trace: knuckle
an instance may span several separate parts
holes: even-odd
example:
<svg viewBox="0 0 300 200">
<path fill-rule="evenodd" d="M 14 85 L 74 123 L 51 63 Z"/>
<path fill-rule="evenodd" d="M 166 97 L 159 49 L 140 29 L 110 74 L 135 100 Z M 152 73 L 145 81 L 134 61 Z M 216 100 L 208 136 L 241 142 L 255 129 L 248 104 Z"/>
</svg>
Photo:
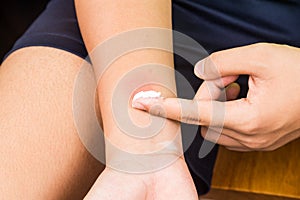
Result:
<svg viewBox="0 0 300 200">
<path fill-rule="evenodd" d="M 255 43 L 257 44 L 249 45 L 254 49 L 251 49 L 256 51 L 254 52 L 260 53 L 264 53 L 268 52 L 269 47 L 272 46 L 270 43 L 262 42 L 258 42 L 260 43 Z"/>
<path fill-rule="evenodd" d="M 255 56 L 251 59 L 255 61 L 255 65 L 261 69 L 261 70 L 270 68 L 269 67 L 269 62 L 270 62 L 274 59 L 270 59 L 274 56 L 274 50 L 273 52 L 274 44 L 267 43 L 261 42 L 262 43 L 258 43 L 251 45 L 250 44 L 251 48 L 249 50 L 249 55 L 251 55 Z M 251 53 L 252 51 L 252 54 Z"/>
<path fill-rule="evenodd" d="M 247 126 L 246 126 L 244 130 L 246 134 L 253 135 L 257 134 L 259 130 L 258 125 L 258 123 L 256 119 L 255 121 L 253 121 L 249 122 Z"/>
<path fill-rule="evenodd" d="M 192 124 L 199 125 L 200 124 L 200 120 L 197 118 L 195 118 L 192 114 L 188 114 L 182 117 L 182 121 L 188 124 Z"/>
<path fill-rule="evenodd" d="M 166 117 L 166 113 L 162 107 L 161 105 L 154 105 L 149 109 L 149 113 L 151 113 L 153 115 L 162 117 Z"/>
<path fill-rule="evenodd" d="M 262 150 L 268 148 L 270 145 L 270 143 L 268 139 L 264 138 L 248 138 L 247 140 L 242 143 L 248 148 L 254 150 Z"/>
<path fill-rule="evenodd" d="M 201 124 L 201 119 L 200 114 L 198 110 L 198 105 L 197 101 L 193 100 L 191 101 L 183 101 L 182 104 L 182 120 L 180 121 L 186 122 L 184 123 L 199 125 Z"/>
<path fill-rule="evenodd" d="M 204 127 L 202 127 L 200 132 L 202 137 L 205 138 L 207 132 L 207 128 L 206 130 Z"/>
<path fill-rule="evenodd" d="M 202 126 L 200 132 L 202 137 L 205 138 L 206 138 L 207 132 L 208 132 L 208 128 L 204 126 Z"/>
<path fill-rule="evenodd" d="M 264 42 L 259 42 L 252 45 L 254 48 L 262 49 L 266 47 L 268 43 Z"/>
</svg>

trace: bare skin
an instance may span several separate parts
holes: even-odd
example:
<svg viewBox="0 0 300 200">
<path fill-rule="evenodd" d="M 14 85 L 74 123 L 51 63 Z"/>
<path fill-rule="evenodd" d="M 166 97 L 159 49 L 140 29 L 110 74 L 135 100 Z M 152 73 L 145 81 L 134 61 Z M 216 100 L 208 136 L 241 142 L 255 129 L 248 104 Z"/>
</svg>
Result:
<svg viewBox="0 0 300 200">
<path fill-rule="evenodd" d="M 82 63 L 82 59 L 61 50 L 43 47 L 32 47 L 22 49 L 14 53 L 2 64 L 0 74 L 0 103 L 4 109 L 0 111 L 1 141 L 1 170 L 0 179 L 3 186 L 0 191 L 8 199 L 20 199 L 24 197 L 31 199 L 82 199 L 104 167 L 90 155 L 82 144 L 77 134 L 72 115 L 72 91 L 76 75 Z M 138 174 L 117 171 L 108 165 L 98 179 L 86 198 L 91 199 L 191 199 L 198 199 L 194 185 L 182 155 L 182 149 L 180 143 L 180 137 L 174 139 L 178 134 L 179 124 L 168 119 L 157 136 L 147 141 L 133 139 L 124 133 L 117 125 L 113 118 L 111 107 L 113 92 L 118 81 L 130 71 L 144 64 L 155 63 L 165 65 L 172 70 L 173 62 L 172 53 L 163 52 L 159 50 L 141 50 L 120 57 L 105 73 L 101 79 L 98 86 L 99 100 L 103 121 L 105 136 L 123 151 L 129 151 L 139 154 L 159 149 L 162 143 L 174 140 L 176 155 L 173 161 L 156 170 Z M 100 43 L 112 36 L 121 32 L 139 28 L 148 27 L 171 28 L 171 1 L 152 0 L 144 1 L 93 1 L 78 1 L 76 3 L 80 26 L 87 47 L 90 52 Z M 173 76 L 162 73 L 157 78 L 163 82 L 162 86 L 154 85 L 136 85 L 136 92 L 145 89 L 160 90 L 165 97 L 175 97 L 175 81 Z M 149 114 L 131 108 L 130 97 L 124 95 L 117 103 L 129 102 L 127 108 L 132 120 L 140 126 L 146 126 L 149 122 Z M 108 160 L 122 161 L 121 156 L 116 155 L 106 156 Z M 143 71 L 139 77 L 151 76 L 149 71 Z M 135 165 L 135 160 L 129 160 L 130 164 Z M 164 156 L 169 154 L 160 154 L 156 157 Z M 97 62 L 92 63 L 97 67 Z"/>
<path fill-rule="evenodd" d="M 0 71 L 0 164 L 0 190 L 1 196 L 10 199 L 82 199 L 86 194 L 102 170 L 104 166 L 90 155 L 80 141 L 74 123 L 72 112 L 72 97 L 74 81 L 82 63 L 82 59 L 72 54 L 58 49 L 42 47 L 29 47 L 17 51 L 10 55 L 2 64 Z"/>
<path fill-rule="evenodd" d="M 148 111 L 154 105 L 161 105 L 156 107 L 165 111 L 165 117 L 172 119 L 189 123 L 203 125 L 202 134 L 211 140 L 227 147 L 228 149 L 240 151 L 270 151 L 278 148 L 300 137 L 300 108 L 299 104 L 300 98 L 299 92 L 300 86 L 299 75 L 300 77 L 300 49 L 292 46 L 262 43 L 217 52 L 200 62 L 195 67 L 195 74 L 200 78 L 205 80 L 204 84 L 200 87 L 198 93 L 193 101 L 185 100 L 181 100 L 201 110 L 201 115 L 187 117 L 196 120 L 186 121 L 186 116 L 181 116 L 179 111 L 180 109 L 179 99 L 170 98 L 162 99 L 154 99 L 150 102 L 145 99 L 139 99 L 140 109 Z M 250 75 L 249 82 L 249 90 L 246 98 L 227 102 L 218 102 L 211 98 L 209 102 L 201 100 L 201 95 L 208 95 L 207 84 L 214 85 L 218 88 L 216 93 L 229 84 L 235 81 L 240 74 L 246 74 Z M 212 102 L 216 105 L 223 106 L 226 110 L 224 118 L 224 126 L 221 133 L 216 131 L 222 122 L 214 122 L 215 127 L 210 126 L 210 134 L 207 135 L 208 126 L 212 124 Z M 162 113 L 159 110 L 152 110 L 152 114 Z"/>
<path fill-rule="evenodd" d="M 131 107 L 131 99 L 134 93 L 146 89 L 153 89 L 158 90 L 167 96 L 175 97 L 175 79 L 173 73 L 164 73 L 158 66 L 163 65 L 172 70 L 173 68 L 173 60 L 172 53 L 165 52 L 160 50 L 142 49 L 121 56 L 109 66 L 99 80 L 98 85 L 99 102 L 103 119 L 104 131 L 105 137 L 122 151 L 129 151 L 139 155 L 149 152 L 157 151 L 161 143 L 173 141 L 177 153 L 172 162 L 167 165 L 159 166 L 163 168 L 153 169 L 152 172 L 143 171 L 138 175 L 134 174 L 135 172 L 130 170 L 124 173 L 107 166 L 86 198 L 89 199 L 154 199 L 198 199 L 196 190 L 182 155 L 182 148 L 180 144 L 180 137 L 174 140 L 174 137 L 179 134 L 179 124 L 170 120 L 166 120 L 164 125 L 157 135 L 146 140 L 130 137 L 118 124 L 114 117 L 112 110 L 113 104 L 113 96 L 119 81 L 135 70 L 142 69 L 137 75 L 124 85 L 132 85 L 135 89 L 130 91 L 131 95 L 124 95 L 119 97 L 118 104 L 127 102 L 124 116 L 128 111 L 132 122 L 141 127 L 146 127 L 152 121 L 149 121 L 149 114 L 136 110 Z M 75 0 L 78 19 L 84 41 L 90 53 L 95 71 L 101 67 L 101 62 L 98 58 L 104 55 L 99 55 L 93 51 L 98 45 L 110 38 L 124 32 L 139 28 L 146 28 L 153 27 L 171 29 L 171 1 L 167 0 L 144 0 L 140 1 L 126 0 L 111 1 L 107 0 L 93 0 L 89 1 Z M 153 162 L 147 163 L 136 163 L 135 159 L 129 161 L 133 166 L 138 165 L 159 164 L 159 159 L 160 155 L 155 155 Z M 110 154 L 106 153 L 107 161 L 111 160 L 123 162 L 122 157 L 118 153 Z M 159 41 L 166 41 L 167 45 L 171 45 L 171 34 L 166 38 L 157 37 Z M 156 63 L 151 70 L 143 70 L 142 66 L 151 63 Z M 152 80 L 156 80 L 156 84 L 141 83 L 143 79 Z M 114 49 L 110 50 L 110 54 L 114 54 L 121 46 Z M 147 128 L 140 132 L 141 135 L 147 133 Z M 137 41 L 136 40 L 128 41 L 128 43 Z M 130 90 L 124 87 L 123 91 Z M 150 71 L 156 71 L 155 75 Z M 148 37 L 146 34 L 141 37 Z M 111 150 L 106 148 L 106 152 Z M 174 180 L 171 184 L 170 180 Z"/>
</svg>

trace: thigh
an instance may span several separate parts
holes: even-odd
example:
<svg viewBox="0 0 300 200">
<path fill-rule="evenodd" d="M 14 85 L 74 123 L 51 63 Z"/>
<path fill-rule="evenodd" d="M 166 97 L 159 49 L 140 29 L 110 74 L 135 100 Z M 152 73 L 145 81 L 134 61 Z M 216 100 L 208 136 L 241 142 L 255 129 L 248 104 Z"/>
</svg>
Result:
<svg viewBox="0 0 300 200">
<path fill-rule="evenodd" d="M 0 187 L 1 196 L 7 199 L 58 199 L 82 199 L 102 170 L 104 166 L 90 155 L 81 142 L 76 130 L 74 123 L 72 109 L 72 100 L 74 83 L 83 61 L 80 57 L 62 50 L 48 47 L 26 47 L 18 50 L 11 54 L 2 64 L 0 68 Z"/>
</svg>

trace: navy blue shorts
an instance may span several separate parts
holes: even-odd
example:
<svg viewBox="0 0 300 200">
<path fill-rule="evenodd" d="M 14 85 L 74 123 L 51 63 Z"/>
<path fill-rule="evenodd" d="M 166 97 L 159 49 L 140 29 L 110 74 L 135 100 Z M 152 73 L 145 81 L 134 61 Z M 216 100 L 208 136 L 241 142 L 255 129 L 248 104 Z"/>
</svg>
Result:
<svg viewBox="0 0 300 200">
<path fill-rule="evenodd" d="M 189 36 L 195 40 L 204 47 L 209 54 L 219 50 L 260 42 L 269 42 L 287 44 L 300 47 L 300 7 L 298 2 L 292 0 L 288 1 L 261 1 L 257 0 L 245 1 L 236 1 L 230 0 L 226 1 L 208 0 L 173 0 L 173 29 Z M 32 46 L 43 46 L 52 47 L 64 50 L 74 54 L 84 59 L 87 57 L 87 52 L 80 33 L 75 12 L 73 0 L 51 0 L 47 7 L 44 11 L 16 43 L 12 49 L 6 56 L 20 48 Z M 197 133 L 185 154 L 185 158 L 199 194 L 206 193 L 209 189 L 211 181 L 213 168 L 217 152 L 217 145 L 205 158 L 199 158 L 199 150 L 203 140 L 200 133 Z M 196 92 L 202 81 L 193 75 L 193 63 L 190 63 L 178 55 L 174 55 L 175 69 L 187 79 Z M 180 44 L 181 41 L 174 38 L 174 47 L 195 57 L 195 61 L 200 59 L 199 52 Z M 245 97 L 248 89 L 246 76 L 241 76 L 238 81 L 242 88 L 240 97 Z M 183 125 L 183 145 L 188 144 L 190 139 L 189 131 L 189 125 Z M 186 97 L 180 84 L 177 84 L 178 92 L 178 97 Z"/>
</svg>

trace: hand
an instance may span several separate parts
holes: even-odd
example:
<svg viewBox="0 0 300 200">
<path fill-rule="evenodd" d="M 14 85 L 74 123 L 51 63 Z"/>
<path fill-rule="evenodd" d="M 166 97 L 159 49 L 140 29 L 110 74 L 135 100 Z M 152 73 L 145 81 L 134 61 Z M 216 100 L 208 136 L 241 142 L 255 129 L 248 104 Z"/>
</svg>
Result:
<svg viewBox="0 0 300 200">
<path fill-rule="evenodd" d="M 202 125 L 202 133 L 206 139 L 211 140 L 225 146 L 230 149 L 239 151 L 260 150 L 273 150 L 299 137 L 300 131 L 300 49 L 298 48 L 282 45 L 263 43 L 251 45 L 217 52 L 196 64 L 195 73 L 198 77 L 205 80 L 193 100 L 188 100 L 172 98 L 138 99 L 135 103 L 139 109 L 145 110 L 153 114 L 188 123 Z M 240 74 L 249 74 L 249 90 L 246 98 L 224 102 L 216 101 L 224 87 L 235 81 Z M 225 108 L 224 116 L 218 120 L 212 121 L 212 116 L 217 114 L 213 112 L 213 107 Z M 236 96 L 237 90 L 231 91 L 227 92 L 232 96 Z M 200 113 L 192 112 L 196 107 Z M 184 104 L 184 110 L 181 114 L 181 106 Z M 210 100 L 204 100 L 210 97 Z M 220 127 L 223 128 L 220 132 Z"/>
<path fill-rule="evenodd" d="M 133 200 L 155 200 L 176 199 L 180 200 L 185 199 L 194 200 L 198 199 L 197 193 L 187 167 L 183 158 L 180 158 L 171 165 L 156 172 L 145 174 L 136 174 L 124 173 L 108 168 L 105 169 L 96 182 L 91 190 L 88 194 L 85 199 L 90 200 L 99 199 L 104 200 L 108 199 Z"/>
</svg>

